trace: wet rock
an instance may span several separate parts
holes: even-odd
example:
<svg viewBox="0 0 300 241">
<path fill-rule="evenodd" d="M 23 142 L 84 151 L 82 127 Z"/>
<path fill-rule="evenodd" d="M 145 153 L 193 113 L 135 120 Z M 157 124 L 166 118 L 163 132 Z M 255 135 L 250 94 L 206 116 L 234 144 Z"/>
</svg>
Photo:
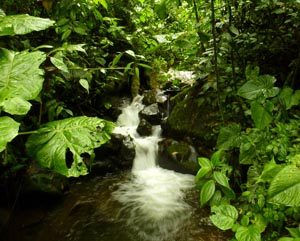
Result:
<svg viewBox="0 0 300 241">
<path fill-rule="evenodd" d="M 119 169 L 127 168 L 132 166 L 135 155 L 135 146 L 133 141 L 130 136 L 125 136 L 121 134 L 113 133 L 109 142 L 108 142 L 99 148 L 95 149 L 95 160 L 93 164 L 92 171 L 95 174 L 103 174 Z"/>
<path fill-rule="evenodd" d="M 159 165 L 164 168 L 174 170 L 179 172 L 192 174 L 196 174 L 199 169 L 199 166 L 197 160 L 198 155 L 193 147 L 187 143 L 181 141 L 179 142 L 172 139 L 166 139 L 159 143 Z"/>
<path fill-rule="evenodd" d="M 96 201 L 92 199 L 87 199 L 89 200 L 78 200 L 71 208 L 70 213 L 69 211 L 69 216 L 74 216 L 92 214 L 94 213 L 97 207 L 97 205 Z"/>
<path fill-rule="evenodd" d="M 63 195 L 65 191 L 68 187 L 68 182 L 67 178 L 57 173 L 52 172 L 44 169 L 42 169 L 36 166 L 31 166 L 28 170 L 27 174 L 25 178 L 24 186 L 23 191 L 23 195 L 30 195 L 30 193 L 35 193 L 36 195 L 43 194 L 41 195 L 57 196 L 59 197 Z"/>
<path fill-rule="evenodd" d="M 150 136 L 152 133 L 152 126 L 147 120 L 143 119 L 141 119 L 139 124 L 137 128 L 137 132 L 142 136 Z"/>
<path fill-rule="evenodd" d="M 107 159 L 108 160 L 95 160 L 92 164 L 92 173 L 94 174 L 101 175 L 105 175 L 107 173 L 115 171 L 117 168 L 111 160 Z"/>
<path fill-rule="evenodd" d="M 217 104 L 217 98 L 214 93 L 205 92 L 205 94 L 201 92 L 202 88 L 198 85 L 191 87 L 183 90 L 172 99 L 171 103 L 172 109 L 166 123 L 163 127 L 163 133 L 171 138 L 182 139 L 188 137 L 195 140 L 195 144 L 204 146 L 208 148 L 214 147 L 216 142 L 216 134 L 222 122 L 219 110 Z"/>
<path fill-rule="evenodd" d="M 135 156 L 135 145 L 131 137 L 126 135 L 122 142 L 121 152 L 120 153 L 124 160 L 124 163 L 132 163 Z"/>
<path fill-rule="evenodd" d="M 153 104 L 157 102 L 156 98 L 157 92 L 156 90 L 148 90 L 150 91 L 145 91 L 143 94 L 144 98 L 143 96 L 143 104 L 147 106 Z"/>
<path fill-rule="evenodd" d="M 161 121 L 161 113 L 159 109 L 159 107 L 157 103 L 150 105 L 144 108 L 139 114 L 141 119 L 145 119 L 146 120 L 153 125 L 159 125 Z"/>
</svg>

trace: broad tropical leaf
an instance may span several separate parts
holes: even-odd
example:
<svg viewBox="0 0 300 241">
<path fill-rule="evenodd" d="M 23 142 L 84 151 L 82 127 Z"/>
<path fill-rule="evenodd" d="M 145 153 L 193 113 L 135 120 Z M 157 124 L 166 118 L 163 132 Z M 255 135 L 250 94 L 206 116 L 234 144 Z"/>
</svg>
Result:
<svg viewBox="0 0 300 241">
<path fill-rule="evenodd" d="M 12 118 L 5 116 L 1 117 L 0 118 L 0 152 L 1 152 L 6 149 L 6 144 L 15 138 L 18 134 L 18 132 L 20 124 L 12 119 Z"/>
<path fill-rule="evenodd" d="M 5 49 L 0 49 L 0 108 L 2 107 L 5 112 L 12 114 L 17 114 L 22 115 L 26 114 L 29 110 L 31 105 L 27 100 L 31 100 L 36 98 L 40 92 L 42 88 L 43 82 L 43 71 L 39 67 L 41 63 L 45 61 L 46 57 L 45 54 L 39 51 L 31 52 L 30 53 L 26 51 L 22 52 L 15 52 Z"/>
<path fill-rule="evenodd" d="M 232 228 L 238 217 L 238 212 L 234 206 L 230 205 L 221 205 L 219 206 L 213 206 L 212 208 L 212 212 L 216 213 L 212 215 L 211 214 L 210 218 L 214 225 L 221 229 L 222 230 L 227 230 Z"/>
<path fill-rule="evenodd" d="M 261 237 L 260 232 L 257 226 L 255 225 L 251 225 L 246 227 L 242 226 L 241 226 L 238 228 L 236 233 L 235 236 L 238 241 L 261 241 Z"/>
<path fill-rule="evenodd" d="M 271 183 L 270 187 L 268 191 L 269 199 L 270 202 L 279 204 L 283 204 L 289 206 L 300 206 L 300 168 L 295 165 L 288 165 L 279 172 L 274 178 Z"/>
<path fill-rule="evenodd" d="M 83 116 L 81 117 L 76 117 L 47 123 L 35 134 L 31 135 L 26 145 L 29 154 L 43 167 L 49 168 L 68 177 L 74 176 L 75 177 L 87 174 L 87 168 L 82 156 L 83 154 L 94 155 L 93 149 L 99 147 L 110 139 L 110 134 L 115 125 L 111 122 L 94 117 L 87 117 Z M 72 164 L 68 167 L 66 161 L 67 152 L 71 152 L 73 156 Z"/>
<path fill-rule="evenodd" d="M 27 14 L 19 14 L 21 15 L 16 15 L 4 16 L 0 17 L 0 36 L 11 35 L 15 35 L 20 34 L 20 35 L 29 33 L 33 31 L 38 31 L 46 29 L 54 24 L 55 22 L 49 19 L 42 18 L 31 16 Z"/>
<path fill-rule="evenodd" d="M 232 124 L 228 126 L 221 128 L 220 132 L 218 137 L 217 144 L 218 149 L 221 149 L 228 150 L 235 147 L 239 147 L 241 143 L 240 135 L 241 133 L 241 128 L 239 124 Z"/>
<path fill-rule="evenodd" d="M 238 95 L 244 98 L 249 100 L 253 100 L 261 96 L 268 98 L 273 97 L 277 95 L 279 91 L 279 88 L 273 86 L 276 81 L 275 77 L 268 75 L 260 75 L 262 76 L 258 76 L 253 80 L 247 81 L 238 91 Z"/>
</svg>

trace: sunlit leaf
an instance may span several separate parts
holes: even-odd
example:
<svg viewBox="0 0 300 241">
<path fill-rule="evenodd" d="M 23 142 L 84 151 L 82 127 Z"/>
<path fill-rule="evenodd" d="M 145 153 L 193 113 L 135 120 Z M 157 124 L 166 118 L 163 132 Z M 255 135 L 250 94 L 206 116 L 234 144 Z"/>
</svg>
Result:
<svg viewBox="0 0 300 241">
<path fill-rule="evenodd" d="M 221 205 L 219 206 L 214 206 L 212 207 L 212 211 L 214 214 L 210 216 L 210 218 L 214 225 L 218 227 L 219 229 L 223 230 L 227 230 L 232 228 L 238 217 L 238 212 L 234 206 L 230 205 Z"/>
<path fill-rule="evenodd" d="M 212 171 L 212 168 L 210 167 L 201 167 L 197 173 L 195 179 L 196 183 L 198 182 L 204 177 Z"/>
<path fill-rule="evenodd" d="M 38 31 L 46 29 L 53 25 L 55 22 L 49 19 L 41 18 L 32 16 L 25 14 L 19 14 L 21 15 L 16 15 L 4 16 L 0 18 L 0 36 L 11 35 L 16 35 L 16 34 L 20 35 L 29 33 L 33 31 Z"/>
<path fill-rule="evenodd" d="M 223 173 L 215 171 L 213 174 L 214 180 L 219 184 L 222 186 L 226 187 L 230 189 L 229 182 L 228 184 L 228 179 Z"/>
<path fill-rule="evenodd" d="M 89 93 L 89 84 L 87 80 L 85 79 L 80 79 L 79 82 L 82 87 Z"/>
<path fill-rule="evenodd" d="M 2 116 L 4 117 L 0 117 L 0 151 L 1 153 L 4 149 L 5 150 L 7 143 L 13 140 L 18 134 L 20 124 L 11 118 L 7 116 Z"/>
<path fill-rule="evenodd" d="M 42 167 L 49 168 L 68 177 L 74 176 L 75 177 L 82 175 L 86 175 L 88 170 L 82 156 L 83 154 L 93 156 L 93 149 L 99 147 L 110 139 L 110 133 L 114 127 L 114 123 L 93 117 L 84 117 L 75 117 L 57 121 L 50 122 L 41 127 L 37 132 L 37 133 L 30 136 L 26 144 L 27 150 L 31 157 L 39 163 Z M 72 162 L 69 167 L 66 162 L 66 156 L 68 151 L 72 153 Z"/>
<path fill-rule="evenodd" d="M 289 206 L 300 206 L 300 168 L 295 165 L 289 165 L 284 168 L 274 177 L 268 190 L 269 201 L 273 203 L 279 204 L 283 204 Z"/>
<path fill-rule="evenodd" d="M 212 197 L 214 195 L 215 191 L 215 182 L 212 180 L 207 181 L 203 186 L 202 186 L 200 194 L 200 202 L 201 206 L 205 205 Z"/>
<path fill-rule="evenodd" d="M 212 169 L 212 165 L 211 161 L 207 158 L 203 157 L 199 157 L 198 160 L 199 165 L 202 167 L 206 167 Z"/>
<path fill-rule="evenodd" d="M 246 227 L 242 226 L 241 226 L 238 228 L 236 233 L 235 236 L 238 241 L 261 241 L 260 231 L 259 230 L 256 226 L 257 225 L 251 225 Z"/>
<path fill-rule="evenodd" d="M 50 57 L 50 60 L 53 65 L 60 70 L 67 73 L 69 72 L 68 68 L 64 62 L 63 58 L 61 57 L 57 58 L 59 57 Z"/>
<path fill-rule="evenodd" d="M 44 79 L 42 78 L 43 72 L 39 67 L 41 63 L 45 61 L 46 57 L 45 54 L 39 51 L 31 52 L 30 53 L 26 51 L 22 52 L 15 52 L 5 49 L 0 49 L 0 106 L 7 112 L 11 114 L 18 114 L 22 115 L 26 114 L 29 109 L 29 103 L 25 103 L 25 101 L 35 99 L 41 91 Z M 16 107 L 18 102 L 22 107 Z"/>
<path fill-rule="evenodd" d="M 22 98 L 18 97 L 13 97 L 3 101 L 0 105 L 0 107 L 2 107 L 4 111 L 13 115 L 23 115 L 27 114 L 31 107 L 31 104 L 27 101 Z"/>
</svg>

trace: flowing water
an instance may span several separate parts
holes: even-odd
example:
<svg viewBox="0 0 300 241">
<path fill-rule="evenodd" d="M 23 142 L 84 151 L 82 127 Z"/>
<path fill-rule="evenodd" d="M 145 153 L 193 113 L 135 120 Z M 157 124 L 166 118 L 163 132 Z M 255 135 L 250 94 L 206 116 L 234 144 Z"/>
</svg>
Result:
<svg viewBox="0 0 300 241">
<path fill-rule="evenodd" d="M 152 135 L 147 137 L 141 137 L 136 131 L 139 121 L 139 111 L 143 109 L 142 97 L 137 96 L 134 101 L 123 108 L 118 120 L 118 126 L 114 132 L 126 135 L 130 135 L 136 145 L 136 154 L 132 171 L 104 177 L 87 177 L 77 180 L 61 203 L 46 211 L 38 208 L 34 204 L 34 209 L 23 212 L 19 212 L 11 231 L 5 240 L 10 241 L 223 241 L 228 240 L 228 236 L 215 228 L 210 224 L 206 209 L 199 209 L 198 198 L 198 193 L 194 185 L 194 176 L 177 173 L 173 171 L 160 168 L 156 162 L 158 143 L 161 138 L 160 133 L 160 126 L 153 126 Z"/>
<path fill-rule="evenodd" d="M 142 97 L 137 96 L 129 106 L 124 108 L 118 120 L 119 127 L 114 131 L 118 133 L 130 135 L 133 139 L 136 147 L 136 154 L 133 165 L 132 178 L 119 186 L 118 190 L 113 193 L 113 197 L 123 205 L 120 215 L 124 215 L 128 227 L 134 230 L 139 237 L 144 240 L 164 240 L 169 239 L 182 229 L 192 212 L 192 208 L 184 201 L 185 195 L 185 191 L 194 187 L 194 176 L 181 174 L 160 168 L 156 163 L 158 147 L 158 141 L 161 139 L 160 134 L 160 126 L 153 126 L 152 135 L 148 137 L 140 137 L 136 131 L 139 121 L 138 112 L 143 109 L 142 101 Z"/>
</svg>

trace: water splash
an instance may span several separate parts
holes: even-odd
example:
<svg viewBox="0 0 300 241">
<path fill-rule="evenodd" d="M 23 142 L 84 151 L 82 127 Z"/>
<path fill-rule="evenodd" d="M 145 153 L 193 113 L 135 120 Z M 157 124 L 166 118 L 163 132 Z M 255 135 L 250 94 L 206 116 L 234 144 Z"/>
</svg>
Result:
<svg viewBox="0 0 300 241">
<path fill-rule="evenodd" d="M 141 137 L 136 131 L 139 121 L 138 113 L 143 109 L 142 101 L 142 97 L 137 96 L 129 106 L 124 107 L 118 121 L 119 127 L 114 131 L 121 134 L 130 135 L 133 139 L 136 146 L 136 154 L 133 166 L 131 179 L 119 185 L 118 190 L 113 193 L 113 197 L 123 205 L 119 214 L 125 221 L 128 226 L 140 240 L 161 241 L 168 239 L 179 232 L 189 218 L 192 212 L 192 208 L 184 201 L 185 197 L 185 190 L 191 189 L 194 185 L 194 177 L 191 175 L 180 174 L 173 171 L 163 169 L 156 165 L 156 160 L 161 131 L 160 126 L 154 126 L 151 137 Z"/>
</svg>

